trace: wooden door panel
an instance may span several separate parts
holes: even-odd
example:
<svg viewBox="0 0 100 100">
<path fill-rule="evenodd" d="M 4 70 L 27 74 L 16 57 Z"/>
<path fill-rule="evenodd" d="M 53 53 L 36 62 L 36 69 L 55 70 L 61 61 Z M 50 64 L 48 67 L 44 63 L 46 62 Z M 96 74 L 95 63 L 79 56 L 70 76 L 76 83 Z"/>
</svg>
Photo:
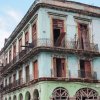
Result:
<svg viewBox="0 0 100 100">
<path fill-rule="evenodd" d="M 59 34 L 57 36 L 57 38 L 55 38 L 55 34 L 56 34 L 58 33 L 53 32 L 53 36 L 54 42 L 55 42 L 57 46 L 61 46 L 62 40 L 63 40 L 65 36 L 64 27 L 64 20 L 57 19 L 53 19 L 53 30 L 56 30 L 54 29 L 59 30 Z"/>
<path fill-rule="evenodd" d="M 66 68 L 65 63 L 65 59 L 61 59 L 61 67 L 62 73 L 62 77 L 66 77 Z"/>
<path fill-rule="evenodd" d="M 33 65 L 34 69 L 34 79 L 37 79 L 38 77 L 38 62 L 36 60 L 34 63 L 34 67 Z"/>
<path fill-rule="evenodd" d="M 56 58 L 53 58 L 53 73 L 54 77 L 57 77 L 57 73 L 56 64 Z"/>
<path fill-rule="evenodd" d="M 86 61 L 85 64 L 85 69 L 86 77 L 89 78 L 90 78 L 92 74 L 91 73 L 91 65 L 90 61 Z"/>
</svg>

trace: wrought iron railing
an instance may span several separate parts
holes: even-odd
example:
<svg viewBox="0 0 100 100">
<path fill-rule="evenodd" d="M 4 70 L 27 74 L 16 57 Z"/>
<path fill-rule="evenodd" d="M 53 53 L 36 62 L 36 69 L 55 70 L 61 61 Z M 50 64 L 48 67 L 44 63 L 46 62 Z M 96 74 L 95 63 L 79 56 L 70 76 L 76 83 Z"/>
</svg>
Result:
<svg viewBox="0 0 100 100">
<path fill-rule="evenodd" d="M 2 86 L 1 91 L 8 91 L 14 88 L 16 88 L 23 85 L 24 84 L 23 79 L 23 78 L 16 80 L 12 83 L 10 83 L 10 84 L 6 86 Z"/>
<path fill-rule="evenodd" d="M 96 80 L 97 78 L 97 73 L 96 72 L 86 71 L 82 70 L 78 70 L 78 77 L 81 78 L 94 79 Z"/>
<path fill-rule="evenodd" d="M 69 74 L 68 77 L 71 78 L 77 78 L 81 79 L 79 78 L 83 79 L 81 78 L 87 79 L 98 80 L 97 77 L 97 72 L 92 71 L 78 70 L 79 71 L 75 70 L 69 70 Z"/>
<path fill-rule="evenodd" d="M 22 57 L 26 55 L 26 52 L 27 54 L 30 50 L 28 49 L 32 49 L 31 50 L 36 47 L 47 47 L 58 48 L 59 47 L 60 48 L 67 49 L 71 50 L 69 49 L 73 50 L 71 49 L 76 50 L 81 50 L 86 51 L 99 52 L 98 45 L 93 43 L 83 43 L 83 44 L 77 41 L 67 41 L 63 40 L 60 45 L 55 44 L 57 45 L 55 45 L 53 41 L 54 40 L 46 39 L 48 38 L 44 38 L 42 39 L 38 39 L 34 41 L 31 43 L 27 44 L 26 48 L 20 52 L 18 53 L 20 54 L 16 55 L 16 57 L 8 64 L 4 67 L 2 68 L 1 73 L 2 73 L 6 70 L 10 68 L 11 66 L 22 58 L 24 58 Z"/>
</svg>

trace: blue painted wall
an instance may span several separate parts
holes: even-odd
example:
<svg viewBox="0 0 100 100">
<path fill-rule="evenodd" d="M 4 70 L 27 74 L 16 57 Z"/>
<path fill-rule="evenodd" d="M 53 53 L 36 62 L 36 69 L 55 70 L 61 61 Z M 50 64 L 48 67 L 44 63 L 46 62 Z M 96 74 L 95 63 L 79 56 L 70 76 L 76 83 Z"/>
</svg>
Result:
<svg viewBox="0 0 100 100">
<path fill-rule="evenodd" d="M 79 64 L 78 66 L 79 60 L 78 62 L 78 57 L 73 55 L 68 55 L 68 66 L 70 77 L 71 78 L 78 78 L 78 70 Z"/>
<path fill-rule="evenodd" d="M 48 53 L 40 53 L 38 59 L 39 73 L 39 77 L 51 77 L 51 55 Z"/>
<path fill-rule="evenodd" d="M 100 57 L 96 57 L 98 58 L 94 58 L 93 61 L 93 71 L 97 73 L 94 74 L 97 75 L 97 79 L 99 79 L 100 81 Z"/>
<path fill-rule="evenodd" d="M 52 40 L 52 33 L 51 24 L 52 26 L 51 18 L 54 17 L 59 18 L 63 18 L 63 17 L 61 17 L 53 15 L 48 14 L 48 12 L 51 12 L 55 14 L 56 12 L 56 14 L 67 15 L 65 16 L 64 17 L 65 21 L 66 40 L 70 41 L 74 39 L 76 33 L 77 35 L 78 31 L 77 24 L 74 18 L 74 16 L 76 16 L 84 18 L 90 19 L 92 20 L 90 24 L 89 22 L 89 30 L 91 43 L 93 41 L 99 44 L 99 48 L 100 46 L 99 40 L 100 34 L 99 36 L 100 31 L 99 26 L 100 28 L 99 22 L 100 24 L 100 19 L 98 18 L 91 17 L 83 15 L 73 13 L 69 12 L 60 11 L 51 9 L 41 8 L 38 12 L 38 38 L 47 38 Z M 39 65 L 40 71 L 39 75 L 40 77 L 45 76 L 51 76 L 51 65 L 52 67 L 51 59 L 51 55 L 47 53 L 45 54 L 44 52 L 42 55 L 42 52 L 39 58 Z M 68 70 L 70 70 L 71 76 L 72 77 L 78 77 L 78 72 L 79 66 L 78 57 L 74 56 L 75 55 L 71 55 L 67 57 L 66 56 L 66 60 L 68 64 Z M 100 70 L 99 66 L 100 58 L 93 60 L 93 66 L 92 64 L 93 70 L 97 72 L 98 79 L 100 79 L 99 68 Z M 46 60 L 45 64 L 44 61 L 44 60 Z M 93 34 L 94 36 L 92 39 Z M 42 69 L 46 68 L 45 69 L 45 70 Z M 48 64 L 48 68 L 47 66 Z"/>
</svg>

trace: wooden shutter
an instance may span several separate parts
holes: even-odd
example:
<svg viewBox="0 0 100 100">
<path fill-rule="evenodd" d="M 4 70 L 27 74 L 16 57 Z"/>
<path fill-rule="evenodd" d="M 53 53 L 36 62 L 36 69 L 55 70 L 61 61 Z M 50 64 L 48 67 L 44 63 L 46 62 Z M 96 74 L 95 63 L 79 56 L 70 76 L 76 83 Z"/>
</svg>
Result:
<svg viewBox="0 0 100 100">
<path fill-rule="evenodd" d="M 63 57 L 61 60 L 61 65 L 62 77 L 66 77 L 66 72 L 65 59 Z"/>
<path fill-rule="evenodd" d="M 38 64 L 37 60 L 36 60 L 33 65 L 34 69 L 33 67 L 34 71 L 33 70 L 34 74 L 33 72 L 34 75 L 34 79 L 37 79 L 38 77 Z"/>
<path fill-rule="evenodd" d="M 82 34 L 81 29 L 82 31 L 81 26 L 81 25 L 82 24 L 78 23 L 78 48 L 81 49 L 82 49 Z"/>
<path fill-rule="evenodd" d="M 85 61 L 85 69 L 86 77 L 89 78 L 91 77 L 91 62 L 89 61 Z"/>
<path fill-rule="evenodd" d="M 60 33 L 63 33 L 64 31 L 64 20 L 57 19 L 53 19 L 53 29 L 60 29 Z"/>
<path fill-rule="evenodd" d="M 56 58 L 53 58 L 53 73 L 54 77 L 57 77 L 57 73 L 56 62 Z"/>
<path fill-rule="evenodd" d="M 33 43 L 36 42 L 36 35 L 37 31 L 36 22 L 32 27 L 32 39 Z"/>
</svg>

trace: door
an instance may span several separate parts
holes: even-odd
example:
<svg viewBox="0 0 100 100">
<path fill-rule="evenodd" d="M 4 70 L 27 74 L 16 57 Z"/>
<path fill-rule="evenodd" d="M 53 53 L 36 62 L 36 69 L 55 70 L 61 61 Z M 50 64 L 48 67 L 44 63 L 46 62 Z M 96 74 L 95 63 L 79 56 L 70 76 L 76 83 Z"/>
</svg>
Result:
<svg viewBox="0 0 100 100">
<path fill-rule="evenodd" d="M 86 50 L 90 49 L 90 45 L 89 36 L 89 32 L 88 25 L 84 24 L 79 24 L 78 27 L 78 33 L 79 41 L 78 39 L 79 44 L 79 48 L 82 49 Z"/>
<path fill-rule="evenodd" d="M 22 84 L 22 70 L 20 70 L 19 73 L 19 84 Z"/>
<path fill-rule="evenodd" d="M 37 45 L 36 41 L 37 43 L 37 27 L 36 22 L 32 27 L 32 40 L 33 46 L 36 46 Z"/>
<path fill-rule="evenodd" d="M 66 70 L 65 59 L 63 57 L 61 60 L 61 67 L 62 73 L 62 77 L 66 77 Z"/>
<path fill-rule="evenodd" d="M 66 73 L 65 60 L 64 58 L 54 58 L 53 61 L 53 65 L 54 73 L 54 77 L 66 77 Z"/>
<path fill-rule="evenodd" d="M 38 61 L 36 60 L 33 65 L 34 72 L 33 70 L 34 73 L 32 74 L 34 75 L 34 79 L 38 79 Z"/>
<path fill-rule="evenodd" d="M 85 61 L 85 68 L 86 78 L 91 78 L 92 76 L 91 69 L 91 65 L 90 61 Z"/>
<path fill-rule="evenodd" d="M 27 66 L 26 69 L 26 82 L 29 82 L 30 78 L 29 73 L 29 66 Z"/>
<path fill-rule="evenodd" d="M 64 40 L 65 35 L 64 28 L 64 20 L 57 19 L 53 19 L 53 38 L 54 46 L 63 46 L 65 41 Z"/>
</svg>

